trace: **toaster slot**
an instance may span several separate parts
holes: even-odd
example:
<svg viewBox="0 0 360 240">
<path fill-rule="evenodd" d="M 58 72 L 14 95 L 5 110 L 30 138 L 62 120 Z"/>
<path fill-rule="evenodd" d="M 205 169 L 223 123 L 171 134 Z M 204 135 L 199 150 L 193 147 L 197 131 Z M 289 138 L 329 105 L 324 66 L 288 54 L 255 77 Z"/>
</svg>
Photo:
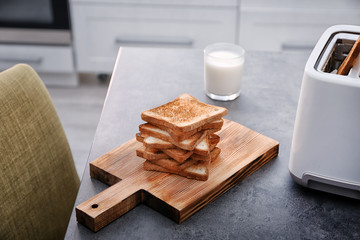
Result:
<svg viewBox="0 0 360 240">
<path fill-rule="evenodd" d="M 346 58 L 355 42 L 356 41 L 352 41 L 345 39 L 337 39 L 330 52 L 330 54 L 322 69 L 323 72 L 331 73 L 339 68 L 341 64 L 344 60 Z"/>
<path fill-rule="evenodd" d="M 351 50 L 356 41 L 359 36 L 359 33 L 339 32 L 333 34 L 328 41 L 318 59 L 314 67 L 319 71 L 327 73 L 336 73 L 336 71 L 340 66 L 347 56 Z M 347 77 L 355 78 L 359 78 L 360 72 L 360 67 L 358 63 L 354 68 Z"/>
</svg>

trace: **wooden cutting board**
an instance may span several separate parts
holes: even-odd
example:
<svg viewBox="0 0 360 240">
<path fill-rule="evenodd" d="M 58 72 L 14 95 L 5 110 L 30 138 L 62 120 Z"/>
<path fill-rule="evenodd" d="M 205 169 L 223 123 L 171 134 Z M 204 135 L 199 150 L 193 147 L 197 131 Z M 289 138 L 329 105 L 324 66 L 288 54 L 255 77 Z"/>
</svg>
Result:
<svg viewBox="0 0 360 240">
<path fill-rule="evenodd" d="M 112 186 L 102 192 L 77 206 L 76 211 L 77 221 L 95 232 L 99 230 L 141 203 L 145 204 L 158 211 L 179 223 L 184 221 L 212 201 L 254 172 L 266 163 L 278 155 L 279 143 L 272 139 L 232 121 L 225 120 L 223 128 L 218 134 L 221 139 L 218 146 L 222 151 L 219 157 L 211 164 L 209 170 L 210 174 L 208 181 L 198 181 L 171 174 L 144 170 L 142 166 L 144 159 L 136 156 L 136 149 L 142 145 L 135 138 L 109 152 L 90 163 L 90 176 Z"/>
</svg>

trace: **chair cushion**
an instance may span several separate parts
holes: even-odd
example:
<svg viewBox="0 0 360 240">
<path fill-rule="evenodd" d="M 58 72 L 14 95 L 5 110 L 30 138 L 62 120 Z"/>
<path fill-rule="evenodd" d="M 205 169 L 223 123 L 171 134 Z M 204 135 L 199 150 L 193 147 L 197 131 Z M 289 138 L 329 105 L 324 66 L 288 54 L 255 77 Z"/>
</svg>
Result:
<svg viewBox="0 0 360 240">
<path fill-rule="evenodd" d="M 0 228 L 0 239 L 63 239 L 74 203 L 79 185 L 79 179 L 74 164 L 69 146 L 64 131 L 49 94 L 41 80 L 32 68 L 24 64 L 20 64 L 0 73 L 0 217 L 1 221 Z"/>
</svg>

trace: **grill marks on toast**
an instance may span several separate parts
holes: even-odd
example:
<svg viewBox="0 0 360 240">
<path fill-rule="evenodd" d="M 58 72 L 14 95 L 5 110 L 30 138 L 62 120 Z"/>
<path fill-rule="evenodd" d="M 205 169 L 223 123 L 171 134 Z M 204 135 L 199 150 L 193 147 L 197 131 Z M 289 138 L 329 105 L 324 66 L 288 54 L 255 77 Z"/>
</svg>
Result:
<svg viewBox="0 0 360 240">
<path fill-rule="evenodd" d="M 152 109 L 142 112 L 141 117 L 146 123 L 139 126 L 139 133 L 136 134 L 136 139 L 143 143 L 143 147 L 139 148 L 136 152 L 137 156 L 147 159 L 143 164 L 144 170 L 150 170 L 177 174 L 184 177 L 200 180 L 207 180 L 209 172 L 208 167 L 210 163 L 218 157 L 221 151 L 216 146 L 220 140 L 219 136 L 214 133 L 220 130 L 224 122 L 222 118 L 228 111 L 224 108 L 211 105 L 200 102 L 193 97 L 187 94 L 183 94 L 174 100 L 168 103 Z"/>
</svg>

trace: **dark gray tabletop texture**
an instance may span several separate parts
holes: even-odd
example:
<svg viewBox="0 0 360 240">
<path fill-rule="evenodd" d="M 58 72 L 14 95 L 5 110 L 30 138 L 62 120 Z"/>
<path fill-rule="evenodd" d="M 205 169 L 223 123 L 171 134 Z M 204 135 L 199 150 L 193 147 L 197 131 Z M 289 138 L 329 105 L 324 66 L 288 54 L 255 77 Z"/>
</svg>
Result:
<svg viewBox="0 0 360 240">
<path fill-rule="evenodd" d="M 142 204 L 124 215 L 96 233 L 77 223 L 74 210 L 67 230 L 66 239 L 243 239 L 360 239 L 360 202 L 355 200 L 307 189 L 293 182 L 288 171 L 288 166 L 293 128 L 303 72 L 309 53 L 251 52 L 247 53 L 244 69 L 242 93 L 239 98 L 230 102 L 213 101 L 206 96 L 203 89 L 203 54 L 201 50 L 132 48 L 122 48 L 109 88 L 88 161 L 89 162 L 133 138 L 138 130 L 138 125 L 142 122 L 140 115 L 142 111 L 160 105 L 173 99 L 183 93 L 189 93 L 201 101 L 225 107 L 230 111 L 226 117 L 274 139 L 280 142 L 279 156 L 271 161 L 253 174 L 192 216 L 182 224 L 178 224 L 161 214 Z M 89 168 L 87 164 L 76 201 L 75 206 L 104 190 L 108 186 L 89 177 Z"/>
</svg>

